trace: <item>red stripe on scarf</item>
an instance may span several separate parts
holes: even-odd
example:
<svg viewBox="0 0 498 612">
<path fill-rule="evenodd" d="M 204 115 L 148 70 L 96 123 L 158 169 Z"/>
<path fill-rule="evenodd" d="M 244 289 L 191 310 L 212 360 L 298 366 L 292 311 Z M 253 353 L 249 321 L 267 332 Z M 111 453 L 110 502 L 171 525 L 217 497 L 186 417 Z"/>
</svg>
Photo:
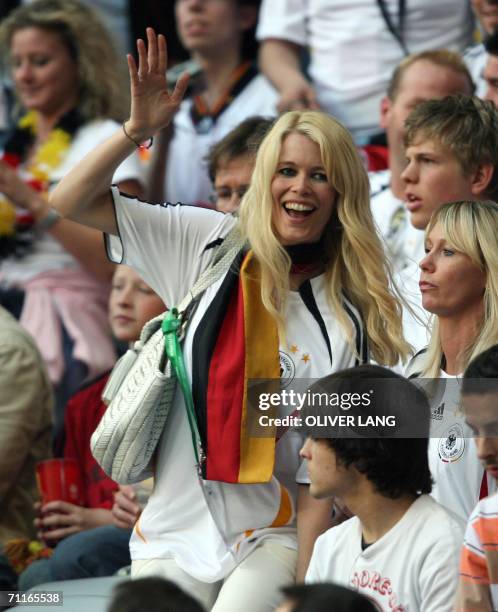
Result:
<svg viewBox="0 0 498 612">
<path fill-rule="evenodd" d="M 231 299 L 219 333 L 210 363 L 207 397 L 208 414 L 206 476 L 213 481 L 218 479 L 234 483 L 238 481 L 240 461 L 240 435 L 242 412 L 244 401 L 245 342 L 244 321 L 244 305 L 242 284 L 238 283 L 237 290 Z M 230 389 L 227 389 L 226 381 L 230 381 Z"/>
</svg>

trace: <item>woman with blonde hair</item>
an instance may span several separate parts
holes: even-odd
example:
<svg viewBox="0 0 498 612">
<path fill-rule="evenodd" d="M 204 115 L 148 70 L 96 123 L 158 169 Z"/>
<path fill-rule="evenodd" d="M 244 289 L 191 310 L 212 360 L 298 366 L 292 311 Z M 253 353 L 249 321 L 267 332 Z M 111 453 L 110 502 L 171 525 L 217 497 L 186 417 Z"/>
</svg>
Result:
<svg viewBox="0 0 498 612">
<path fill-rule="evenodd" d="M 394 364 L 408 352 L 401 337 L 400 306 L 388 291 L 387 269 L 370 214 L 367 175 L 348 132 L 333 119 L 317 112 L 289 113 L 277 121 L 259 148 L 251 185 L 240 208 L 240 223 L 231 214 L 181 205 L 140 203 L 109 186 L 114 168 L 140 143 L 170 122 L 185 90 L 188 77 L 181 77 L 172 95 L 167 92 L 164 76 L 166 65 L 165 39 L 148 29 L 148 49 L 143 41 L 138 42 L 139 66 L 129 57 L 132 86 L 132 112 L 122 131 L 99 147 L 59 183 L 51 202 L 62 215 L 105 231 L 109 257 L 134 265 L 168 305 L 177 304 L 212 261 L 217 247 L 233 231 L 246 244 L 227 273 L 202 294 L 188 326 L 183 348 L 199 432 L 206 457 L 197 464 L 183 397 L 177 392 L 158 450 L 155 489 L 131 539 L 132 572 L 135 577 L 158 573 L 177 582 L 214 610 L 272 610 L 280 600 L 279 587 L 297 578 L 303 579 L 315 537 L 330 525 L 331 503 L 309 498 L 305 465 L 300 465 L 298 453 L 303 440 L 299 431 L 259 427 L 259 436 L 251 436 L 249 422 L 261 414 L 250 404 L 248 390 L 252 379 L 277 379 L 279 388 L 296 384 L 294 379 L 315 378 L 368 360 L 369 350 L 380 363 Z M 278 417 L 291 416 L 297 406 L 279 404 Z"/>
<path fill-rule="evenodd" d="M 56 434 L 64 421 L 62 411 L 67 399 L 87 377 L 92 378 L 111 367 L 116 359 L 106 319 L 107 290 L 113 268 L 106 259 L 100 232 L 89 228 L 83 229 L 57 215 L 48 205 L 47 192 L 97 144 L 111 135 L 124 117 L 127 97 L 122 88 L 118 61 L 108 33 L 93 11 L 75 0 L 38 0 L 15 9 L 2 23 L 0 29 L 0 47 L 5 68 L 9 70 L 15 89 L 19 118 L 0 155 L 0 302 L 14 314 L 34 337 L 47 364 L 51 380 L 57 391 Z M 140 193 L 141 169 L 137 157 L 133 156 L 117 169 L 114 179 L 127 192 Z"/>
<path fill-rule="evenodd" d="M 423 307 L 434 315 L 429 346 L 415 356 L 407 370 L 408 376 L 442 380 L 436 385 L 432 382 L 428 387 L 433 399 L 432 420 L 432 433 L 429 448 L 430 467 L 435 481 L 433 494 L 438 501 L 466 519 L 479 499 L 487 494 L 494 485 L 494 480 L 487 477 L 469 440 L 473 436 L 458 408 L 459 398 L 459 379 L 472 359 L 498 342 L 498 205 L 490 201 L 460 201 L 444 205 L 433 214 L 426 230 L 425 257 L 420 263 L 420 285 Z"/>
</svg>

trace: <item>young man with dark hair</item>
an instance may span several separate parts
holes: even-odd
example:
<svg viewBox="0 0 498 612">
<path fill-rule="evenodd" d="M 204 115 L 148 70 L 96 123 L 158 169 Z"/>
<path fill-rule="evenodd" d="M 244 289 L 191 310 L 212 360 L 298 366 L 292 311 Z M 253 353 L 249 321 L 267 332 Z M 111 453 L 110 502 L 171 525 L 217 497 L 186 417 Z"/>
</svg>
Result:
<svg viewBox="0 0 498 612">
<path fill-rule="evenodd" d="M 468 521 L 460 562 L 460 577 L 456 607 L 456 611 L 471 611 L 490 612 L 498 609 L 498 495 L 494 494 L 479 501 Z M 498 481 L 498 345 L 495 345 L 475 358 L 469 365 L 464 375 L 461 392 L 463 409 L 466 421 L 474 432 L 477 454 L 484 467 L 494 479 Z"/>
<path fill-rule="evenodd" d="M 282 592 L 286 598 L 284 602 L 274 611 L 277 612 L 313 612 L 329 610 L 336 610 L 342 612 L 376 612 L 376 608 L 367 598 L 351 589 L 329 583 L 323 583 L 321 584 L 300 584 L 283 587 Z"/>
<path fill-rule="evenodd" d="M 450 612 L 457 581 L 457 556 L 463 534 L 463 521 L 429 497 L 432 485 L 427 456 L 429 424 L 429 406 L 423 393 L 409 381 L 384 368 L 369 365 L 343 371 L 324 378 L 311 388 L 310 392 L 338 398 L 352 398 L 354 394 L 363 399 L 354 409 L 342 410 L 339 403 L 324 409 L 309 404 L 303 416 L 304 422 L 308 424 L 321 414 L 352 417 L 348 427 L 335 429 L 332 439 L 321 437 L 320 426 L 307 430 L 310 435 L 300 453 L 307 460 L 311 495 L 319 499 L 330 497 L 339 498 L 355 516 L 342 524 L 329 530 L 317 539 L 306 577 L 308 583 L 330 581 L 354 588 L 374 601 L 381 610 L 420 610 L 426 612 Z M 380 424 L 363 426 L 363 422 Z"/>
</svg>

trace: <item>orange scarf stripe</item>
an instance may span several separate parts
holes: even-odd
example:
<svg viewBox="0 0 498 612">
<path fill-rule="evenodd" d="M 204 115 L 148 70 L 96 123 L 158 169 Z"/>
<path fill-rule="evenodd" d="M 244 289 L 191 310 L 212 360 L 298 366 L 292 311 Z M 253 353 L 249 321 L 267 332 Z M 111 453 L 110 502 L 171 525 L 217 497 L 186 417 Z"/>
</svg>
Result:
<svg viewBox="0 0 498 612">
<path fill-rule="evenodd" d="M 281 527 L 288 524 L 291 520 L 293 516 L 293 505 L 288 490 L 280 483 L 281 498 L 279 510 L 276 517 L 270 526 L 272 528 L 277 527 Z"/>
<path fill-rule="evenodd" d="M 261 299 L 260 266 L 250 250 L 241 266 L 240 279 L 242 284 L 244 305 L 245 355 L 244 395 L 241 418 L 239 483 L 269 482 L 274 470 L 276 437 L 268 430 L 266 437 L 261 437 L 261 427 L 258 434 L 258 420 L 259 414 L 255 407 L 248 407 L 247 388 L 248 381 L 256 379 L 280 379 L 279 340 L 275 322 L 264 306 Z"/>
</svg>

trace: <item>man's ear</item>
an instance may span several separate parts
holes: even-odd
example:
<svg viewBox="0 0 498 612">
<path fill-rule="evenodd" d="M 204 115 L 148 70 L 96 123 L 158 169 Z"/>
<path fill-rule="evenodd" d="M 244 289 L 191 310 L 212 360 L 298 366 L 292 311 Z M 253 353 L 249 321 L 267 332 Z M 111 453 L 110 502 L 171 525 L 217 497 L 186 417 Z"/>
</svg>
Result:
<svg viewBox="0 0 498 612">
<path fill-rule="evenodd" d="M 390 115 L 392 106 L 392 102 L 386 95 L 381 99 L 380 106 L 380 127 L 384 129 L 388 127 L 390 119 Z"/>
<path fill-rule="evenodd" d="M 258 7 L 250 5 L 243 5 L 238 8 L 239 14 L 239 26 L 241 31 L 246 31 L 250 29 L 256 25 L 258 17 Z"/>
<path fill-rule="evenodd" d="M 480 164 L 474 172 L 471 189 L 473 195 L 477 196 L 481 196 L 486 190 L 490 183 L 492 179 L 495 168 L 493 164 L 489 163 L 485 164 Z"/>
</svg>

